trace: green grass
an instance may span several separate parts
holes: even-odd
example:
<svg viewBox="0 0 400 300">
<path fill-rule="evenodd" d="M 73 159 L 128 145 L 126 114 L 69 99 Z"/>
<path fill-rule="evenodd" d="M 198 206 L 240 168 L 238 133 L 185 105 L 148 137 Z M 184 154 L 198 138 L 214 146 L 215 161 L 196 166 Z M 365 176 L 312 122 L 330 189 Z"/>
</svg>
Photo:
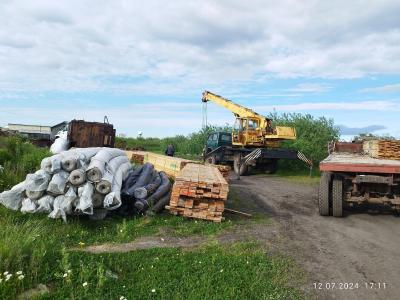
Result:
<svg viewBox="0 0 400 300">
<path fill-rule="evenodd" d="M 117 243 L 131 241 L 140 236 L 157 235 L 161 230 L 181 237 L 195 234 L 213 236 L 241 223 L 227 221 L 219 224 L 185 219 L 168 215 L 127 219 L 112 218 L 97 222 L 79 218 L 70 218 L 69 223 L 65 224 L 60 221 L 47 219 L 46 215 L 25 215 L 0 207 L 0 273 L 7 271 L 14 275 L 5 283 L 5 275 L 0 286 L 0 299 L 14 298 L 19 294 L 42 283 L 50 287 L 51 293 L 41 298 L 46 299 L 64 298 L 77 299 L 118 299 L 121 295 L 130 298 L 187 298 L 194 299 L 241 298 L 286 299 L 302 297 L 297 289 L 288 286 L 289 277 L 295 266 L 287 259 L 267 257 L 255 244 L 235 244 L 228 247 L 220 246 L 213 238 L 207 246 L 189 251 L 177 249 L 153 249 L 119 253 L 97 255 L 71 250 L 78 248 L 80 243 L 86 244 Z M 16 271 L 22 271 L 25 277 L 21 280 L 17 279 Z M 86 288 L 82 286 L 83 282 L 89 282 Z M 62 277 L 64 273 L 68 274 L 67 278 Z"/>
</svg>

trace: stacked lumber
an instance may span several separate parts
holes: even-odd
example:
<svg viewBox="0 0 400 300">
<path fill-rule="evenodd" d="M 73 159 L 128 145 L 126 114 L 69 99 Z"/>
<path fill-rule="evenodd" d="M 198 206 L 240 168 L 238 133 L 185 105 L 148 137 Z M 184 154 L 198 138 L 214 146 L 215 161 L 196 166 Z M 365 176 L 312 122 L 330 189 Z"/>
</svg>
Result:
<svg viewBox="0 0 400 300">
<path fill-rule="evenodd" d="M 374 158 L 387 159 L 396 160 L 400 160 L 400 141 L 398 140 L 372 140 L 368 141 L 364 141 L 363 146 L 363 152 Z"/>
<path fill-rule="evenodd" d="M 125 150 L 128 157 L 133 163 L 140 164 L 149 163 L 153 164 L 156 170 L 160 172 L 162 171 L 171 177 L 175 178 L 180 171 L 189 163 L 196 164 L 201 164 L 203 163 L 176 157 L 172 157 L 145 151 L 137 151 Z M 231 167 L 226 165 L 212 165 L 218 168 L 224 178 L 228 181 L 230 170 L 231 172 Z"/>
<path fill-rule="evenodd" d="M 231 170 L 231 167 L 226 165 L 215 165 L 221 173 L 222 175 L 225 179 L 227 182 L 229 179 L 229 174 Z"/>
<path fill-rule="evenodd" d="M 143 151 L 128 151 L 127 149 L 126 153 L 129 158 L 134 162 L 138 164 L 150 163 L 153 164 L 155 169 L 160 172 L 165 172 L 169 177 L 175 178 L 177 174 L 181 171 L 186 164 L 191 163 L 195 163 L 193 161 L 176 157 L 172 157 L 155 153 Z"/>
<path fill-rule="evenodd" d="M 125 150 L 125 152 L 129 159 L 133 162 L 137 164 L 144 164 L 146 156 L 148 152 L 143 151 L 139 151 Z"/>
<path fill-rule="evenodd" d="M 166 207 L 172 214 L 187 217 L 214 221 L 215 222 L 221 222 L 225 204 L 229 192 L 228 184 L 218 169 L 211 165 L 193 164 L 187 164 L 176 177 L 173 187 L 169 206 Z"/>
</svg>

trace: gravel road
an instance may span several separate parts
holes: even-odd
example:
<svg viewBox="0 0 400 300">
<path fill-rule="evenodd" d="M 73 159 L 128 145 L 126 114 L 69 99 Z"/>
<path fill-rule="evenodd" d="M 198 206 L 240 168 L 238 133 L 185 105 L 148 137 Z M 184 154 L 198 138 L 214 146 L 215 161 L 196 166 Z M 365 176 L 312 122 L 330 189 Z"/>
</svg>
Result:
<svg viewBox="0 0 400 300">
<path fill-rule="evenodd" d="M 347 211 L 343 218 L 323 217 L 318 214 L 317 203 L 317 184 L 304 184 L 298 183 L 274 176 L 254 175 L 231 181 L 231 188 L 240 195 L 241 202 L 247 202 L 247 206 L 243 210 L 265 214 L 273 219 L 272 225 L 258 227 L 257 237 L 260 242 L 266 244 L 270 249 L 274 248 L 295 258 L 297 262 L 308 274 L 305 289 L 311 297 L 318 299 L 400 299 L 400 218 L 391 212 L 382 212 L 378 213 L 367 209 Z"/>
</svg>

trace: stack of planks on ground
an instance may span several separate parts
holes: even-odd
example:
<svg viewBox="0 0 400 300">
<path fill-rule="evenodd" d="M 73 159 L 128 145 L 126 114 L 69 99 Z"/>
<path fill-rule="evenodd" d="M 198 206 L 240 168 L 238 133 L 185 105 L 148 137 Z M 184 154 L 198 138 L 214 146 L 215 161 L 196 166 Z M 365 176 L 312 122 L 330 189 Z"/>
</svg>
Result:
<svg viewBox="0 0 400 300">
<path fill-rule="evenodd" d="M 193 161 L 176 157 L 172 157 L 155 153 L 143 151 L 125 151 L 128 157 L 134 162 L 139 164 L 148 163 L 153 164 L 155 169 L 160 172 L 162 171 L 166 173 L 169 177 L 175 178 L 178 173 L 183 169 L 185 165 L 189 163 L 193 163 Z"/>
<path fill-rule="evenodd" d="M 218 169 L 211 165 L 191 164 L 187 164 L 176 177 L 172 192 L 170 203 L 166 208 L 174 215 L 180 215 L 187 217 L 209 220 L 216 222 L 221 222 L 225 203 L 228 193 L 228 184 Z"/>
<path fill-rule="evenodd" d="M 215 165 L 215 167 L 217 167 L 220 172 L 227 182 L 228 182 L 229 178 L 229 174 L 231 170 L 231 167 L 227 165 Z"/>
<path fill-rule="evenodd" d="M 135 151 L 127 150 L 125 151 L 127 155 L 130 159 L 131 161 L 137 164 L 144 164 L 145 157 L 147 153 L 148 152 L 142 151 Z"/>
<path fill-rule="evenodd" d="M 368 141 L 364 141 L 363 146 L 363 152 L 374 158 L 388 159 L 395 160 L 400 160 L 400 141 L 398 140 L 372 140 Z"/>
</svg>

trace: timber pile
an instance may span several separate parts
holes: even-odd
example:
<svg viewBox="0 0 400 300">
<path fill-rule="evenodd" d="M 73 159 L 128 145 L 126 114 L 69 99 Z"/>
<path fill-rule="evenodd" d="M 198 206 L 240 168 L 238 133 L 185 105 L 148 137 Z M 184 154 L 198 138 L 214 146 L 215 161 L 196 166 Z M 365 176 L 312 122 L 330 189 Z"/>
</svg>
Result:
<svg viewBox="0 0 400 300">
<path fill-rule="evenodd" d="M 171 214 L 180 215 L 186 217 L 203 219 L 218 222 L 222 222 L 222 214 L 224 210 L 224 206 L 229 191 L 228 184 L 217 168 L 209 165 L 193 164 L 187 164 L 176 177 L 173 187 L 170 202 L 166 208 L 169 209 Z"/>
<path fill-rule="evenodd" d="M 172 157 L 155 153 L 143 151 L 125 151 L 128 157 L 134 162 L 138 164 L 150 163 L 154 165 L 155 169 L 160 172 L 165 172 L 169 177 L 175 178 L 178 173 L 183 169 L 186 164 L 191 163 L 195 163 L 193 161 L 176 157 Z"/>
<path fill-rule="evenodd" d="M 363 152 L 374 158 L 387 159 L 396 160 L 400 160 L 400 141 L 398 140 L 372 140 L 368 141 L 364 141 L 363 146 Z"/>
<path fill-rule="evenodd" d="M 127 155 L 130 159 L 133 162 L 137 164 L 144 164 L 145 157 L 147 153 L 148 152 L 142 151 L 132 151 L 126 150 L 128 151 L 125 151 Z"/>
<path fill-rule="evenodd" d="M 229 174 L 231 170 L 231 167 L 226 165 L 216 165 L 216 166 L 222 175 L 225 179 L 227 182 L 229 179 Z"/>
</svg>

